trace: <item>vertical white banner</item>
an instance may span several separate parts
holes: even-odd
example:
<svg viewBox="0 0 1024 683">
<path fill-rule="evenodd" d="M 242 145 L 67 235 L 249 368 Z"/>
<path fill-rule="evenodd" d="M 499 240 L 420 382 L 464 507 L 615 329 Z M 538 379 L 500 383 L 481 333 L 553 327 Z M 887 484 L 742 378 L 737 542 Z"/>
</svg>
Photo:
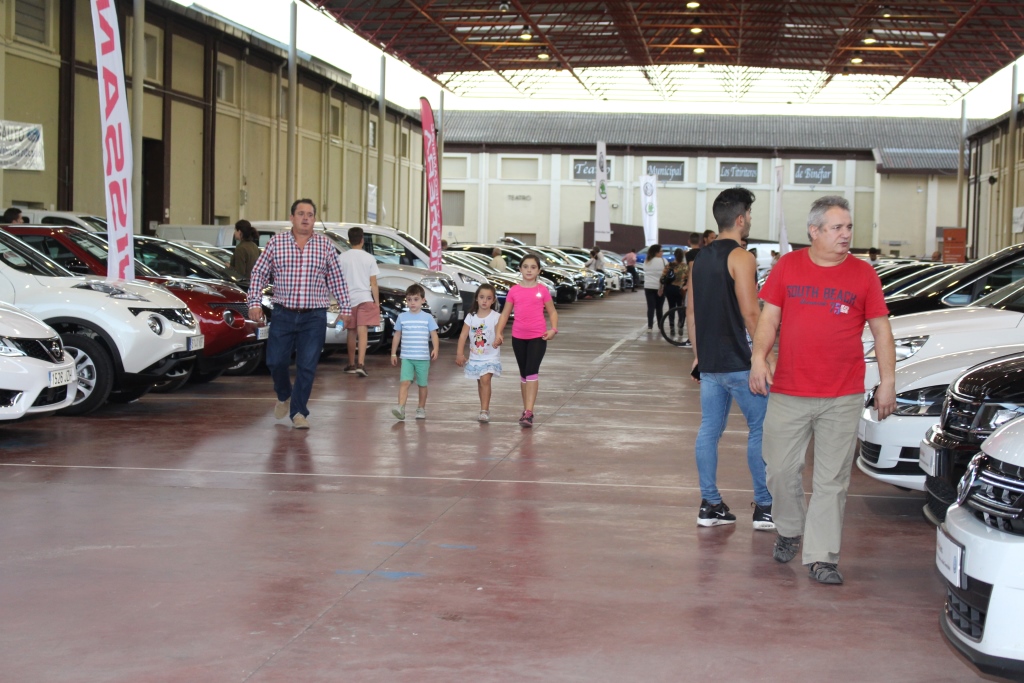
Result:
<svg viewBox="0 0 1024 683">
<path fill-rule="evenodd" d="M 775 167 L 775 188 L 776 220 L 779 230 L 779 243 L 780 245 L 779 254 L 783 255 L 793 250 L 789 243 L 784 219 L 783 198 L 783 166 L 779 165 Z"/>
<path fill-rule="evenodd" d="M 608 176 L 608 168 L 606 154 L 606 146 L 604 141 L 598 141 L 597 146 L 597 154 L 595 174 L 595 184 L 596 188 L 594 222 L 594 242 L 608 242 L 611 238 L 610 217 L 607 186 Z"/>
<path fill-rule="evenodd" d="M 653 175 L 640 175 L 642 211 L 642 221 L 645 239 L 645 247 L 659 242 L 658 227 L 658 214 L 656 185 L 657 177 Z"/>
<path fill-rule="evenodd" d="M 102 139 L 109 250 L 107 280 L 134 280 L 133 232 L 134 214 L 132 201 L 131 182 L 133 164 L 130 129 L 124 80 L 122 51 L 116 11 L 111 0 L 90 0 L 95 40 Z"/>
</svg>

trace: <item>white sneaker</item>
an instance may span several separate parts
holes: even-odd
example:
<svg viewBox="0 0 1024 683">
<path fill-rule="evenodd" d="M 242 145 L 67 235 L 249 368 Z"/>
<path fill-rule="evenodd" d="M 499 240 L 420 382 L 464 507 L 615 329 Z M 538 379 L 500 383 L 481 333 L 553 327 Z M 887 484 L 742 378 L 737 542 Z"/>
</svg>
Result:
<svg viewBox="0 0 1024 683">
<path fill-rule="evenodd" d="M 415 417 L 416 420 L 425 419 L 427 417 L 425 408 L 419 408 L 419 406 L 416 410 Z"/>
<path fill-rule="evenodd" d="M 478 421 L 482 423 L 489 423 L 489 411 L 480 411 L 478 417 Z"/>
<path fill-rule="evenodd" d="M 276 402 L 274 410 L 274 417 L 279 420 L 287 417 L 289 413 L 290 403 L 290 399 L 285 399 L 287 400 Z"/>
</svg>

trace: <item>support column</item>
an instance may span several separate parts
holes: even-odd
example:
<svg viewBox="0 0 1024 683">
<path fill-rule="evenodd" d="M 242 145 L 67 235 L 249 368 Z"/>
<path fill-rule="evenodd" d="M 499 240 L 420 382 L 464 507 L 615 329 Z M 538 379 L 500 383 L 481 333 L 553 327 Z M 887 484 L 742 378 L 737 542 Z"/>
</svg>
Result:
<svg viewBox="0 0 1024 683">
<path fill-rule="evenodd" d="M 779 241 L 780 228 L 778 218 L 780 214 L 779 201 L 779 191 L 776 187 L 776 178 L 778 174 L 777 168 L 783 165 L 782 158 L 774 157 L 771 163 L 770 180 L 771 178 L 771 187 L 769 207 L 769 220 L 768 239 L 772 241 Z M 782 180 L 784 183 L 784 176 Z"/>
<path fill-rule="evenodd" d="M 636 157 L 631 153 L 627 153 L 624 158 L 624 164 L 623 192 L 621 200 L 622 212 L 621 222 L 630 225 L 634 224 L 634 192 L 635 186 L 638 180 L 635 168 L 635 163 Z"/>
<path fill-rule="evenodd" d="M 922 256 L 929 258 L 933 252 L 937 250 L 937 224 L 938 202 L 938 180 L 937 176 L 932 175 L 928 177 L 926 198 L 925 237 L 925 252 Z"/>
<path fill-rule="evenodd" d="M 1015 62 L 1012 69 L 1011 105 L 1006 143 L 1004 148 L 1006 152 L 1004 156 L 1006 161 L 1005 172 L 1005 184 L 1003 188 L 1005 195 L 1004 211 L 1002 225 L 996 245 L 997 249 L 1012 244 L 1013 238 L 1012 232 L 1013 212 L 1015 201 L 1015 171 L 1017 156 L 1016 151 L 1017 129 L 1018 94 L 1018 68 Z M 999 181 L 1003 183 L 1003 177 Z"/>
<path fill-rule="evenodd" d="M 377 195 L 377 205 L 376 224 L 381 226 L 385 225 L 384 210 L 384 169 L 386 118 L 385 86 L 386 82 L 386 57 L 382 53 L 380 63 L 380 84 L 378 106 L 378 116 L 376 142 L 377 146 L 377 171 L 376 175 Z"/>
<path fill-rule="evenodd" d="M 132 78 L 131 136 L 133 165 L 132 182 L 132 190 L 134 234 L 144 233 L 143 218 L 143 193 L 142 181 L 143 159 L 143 125 L 144 83 L 146 71 L 145 56 L 145 0 L 134 0 L 133 11 Z"/>
<path fill-rule="evenodd" d="M 487 243 L 491 241 L 489 238 L 488 202 L 489 198 L 489 153 L 483 152 L 478 156 L 479 172 L 477 207 L 478 209 L 477 214 L 477 241 L 483 243 Z"/>
<path fill-rule="evenodd" d="M 561 180 L 562 160 L 561 154 L 552 154 L 551 159 L 550 184 L 549 217 L 549 243 L 553 245 L 560 245 L 560 206 L 562 186 Z"/>
<path fill-rule="evenodd" d="M 297 109 L 298 81 L 297 74 L 297 3 L 293 0 L 290 9 L 290 40 L 288 58 L 288 109 L 286 158 L 286 191 L 285 204 L 289 206 L 297 198 L 295 192 Z"/>
</svg>

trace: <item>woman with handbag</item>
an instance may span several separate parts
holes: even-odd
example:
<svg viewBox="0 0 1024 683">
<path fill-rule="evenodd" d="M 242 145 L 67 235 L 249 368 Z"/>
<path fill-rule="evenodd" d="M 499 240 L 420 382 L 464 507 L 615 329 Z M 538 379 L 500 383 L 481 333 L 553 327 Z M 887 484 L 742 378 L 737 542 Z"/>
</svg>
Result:
<svg viewBox="0 0 1024 683">
<path fill-rule="evenodd" d="M 654 244 L 649 247 L 646 260 L 644 265 L 645 281 L 644 285 L 647 304 L 647 314 L 648 330 L 652 330 L 655 316 L 660 328 L 663 316 L 664 288 L 661 282 L 661 277 L 666 265 L 666 261 L 662 256 L 663 251 L 660 244 Z"/>
<path fill-rule="evenodd" d="M 677 248 L 673 253 L 675 261 L 667 263 L 662 273 L 660 280 L 664 287 L 664 293 L 668 303 L 670 332 L 674 336 L 677 324 L 681 333 L 685 320 L 685 309 L 681 308 L 685 305 L 685 291 L 688 271 L 685 261 L 683 249 Z"/>
</svg>

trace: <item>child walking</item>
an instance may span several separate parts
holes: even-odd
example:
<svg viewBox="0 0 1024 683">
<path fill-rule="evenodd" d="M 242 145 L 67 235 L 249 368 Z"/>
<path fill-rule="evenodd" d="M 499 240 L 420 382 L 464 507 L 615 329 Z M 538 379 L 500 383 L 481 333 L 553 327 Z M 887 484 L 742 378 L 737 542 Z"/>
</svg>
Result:
<svg viewBox="0 0 1024 683">
<path fill-rule="evenodd" d="M 501 377 L 500 349 L 495 346 L 496 330 L 500 317 L 493 309 L 497 298 L 495 288 L 488 283 L 479 287 L 459 338 L 456 361 L 457 365 L 465 367 L 465 377 L 477 380 L 480 403 L 480 411 L 478 421 L 484 423 L 489 422 L 489 406 L 491 395 L 491 376 Z M 468 363 L 464 354 L 466 342 L 471 338 Z"/>
<path fill-rule="evenodd" d="M 411 384 L 415 381 L 418 386 L 418 405 L 415 415 L 415 419 L 426 419 L 426 403 L 428 392 L 427 386 L 430 361 L 437 358 L 439 346 L 438 326 L 432 315 L 421 310 L 425 299 L 425 292 L 421 285 L 413 284 L 406 291 L 406 303 L 409 310 L 400 313 L 396 321 L 392 347 L 391 362 L 393 367 L 398 364 L 397 352 L 401 347 L 401 369 L 398 405 L 391 411 L 398 421 L 404 421 L 406 416 L 405 408 Z"/>
<path fill-rule="evenodd" d="M 511 287 L 497 327 L 494 348 L 500 347 L 503 342 L 503 331 L 513 310 L 515 314 L 512 331 L 512 343 L 521 377 L 521 390 L 524 410 L 519 422 L 522 427 L 529 428 L 533 426 L 534 415 L 533 411 L 539 388 L 539 369 L 546 350 L 547 342 L 557 334 L 557 313 L 548 288 L 539 284 L 540 262 L 535 255 L 529 254 L 520 261 L 520 272 L 524 281 Z M 551 329 L 547 328 L 544 314 L 546 310 L 551 322 Z"/>
</svg>

